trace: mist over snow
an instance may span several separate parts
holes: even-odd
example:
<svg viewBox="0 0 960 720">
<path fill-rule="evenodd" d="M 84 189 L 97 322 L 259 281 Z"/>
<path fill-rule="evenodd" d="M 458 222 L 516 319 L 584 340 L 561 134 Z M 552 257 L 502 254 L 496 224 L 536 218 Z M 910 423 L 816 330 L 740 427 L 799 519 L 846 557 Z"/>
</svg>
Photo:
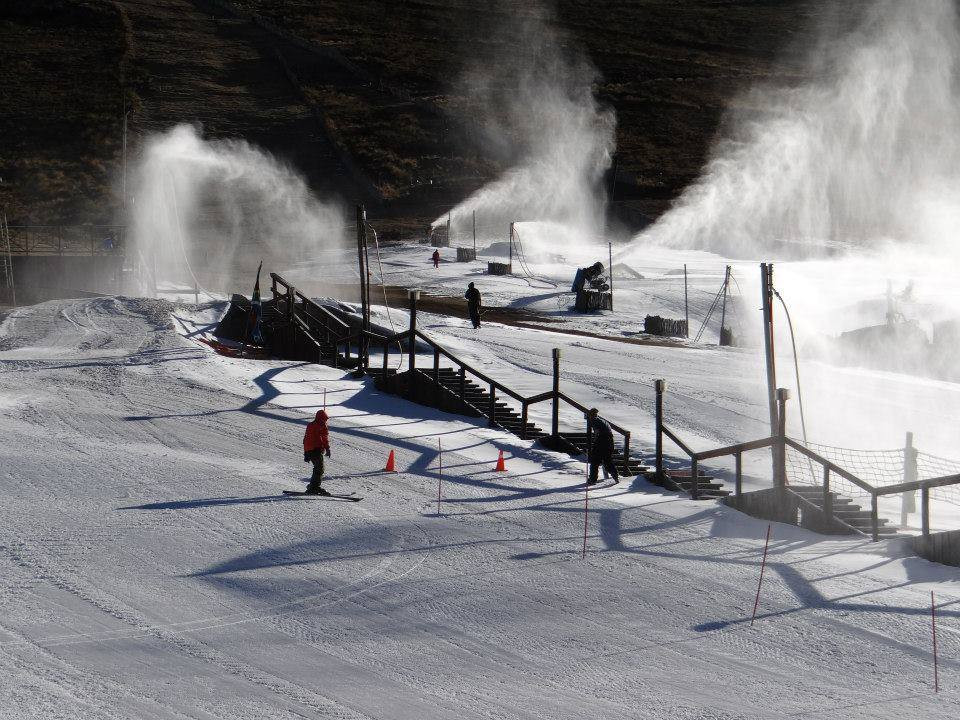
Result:
<svg viewBox="0 0 960 720">
<path fill-rule="evenodd" d="M 149 275 L 155 267 L 157 282 L 204 283 L 216 278 L 225 288 L 241 274 L 243 278 L 263 259 L 266 265 L 295 262 L 343 244 L 346 220 L 341 206 L 315 198 L 300 174 L 270 154 L 242 140 L 204 140 L 194 126 L 180 125 L 148 139 L 134 173 L 134 202 L 131 209 L 134 247 Z"/>
<path fill-rule="evenodd" d="M 484 149 L 490 156 L 502 158 L 509 167 L 497 179 L 478 190 L 451 211 L 450 217 L 453 234 L 465 235 L 471 232 L 473 211 L 484 228 L 497 227 L 497 239 L 506 239 L 510 222 L 527 222 L 524 238 L 531 251 L 548 246 L 551 251 L 563 252 L 603 234 L 607 196 L 602 181 L 611 164 L 616 123 L 614 112 L 600 105 L 593 90 L 599 73 L 581 50 L 559 35 L 552 10 L 540 4 L 512 12 L 511 25 L 496 30 L 498 54 L 480 58 L 459 82 L 457 92 L 471 98 L 471 105 L 483 108 L 486 115 L 473 121 L 482 128 Z M 446 213 L 434 222 L 435 226 L 448 221 Z M 540 233 L 535 223 L 550 223 Z"/>
<path fill-rule="evenodd" d="M 960 138 L 960 35 L 956 5 L 950 0 L 875 0 L 861 5 L 840 6 L 808 53 L 806 82 L 794 87 L 756 86 L 734 102 L 728 118 L 729 134 L 714 145 L 701 177 L 686 189 L 659 221 L 638 235 L 621 257 L 639 259 L 650 245 L 711 251 L 726 257 L 778 261 L 774 282 L 790 304 L 801 346 L 816 344 L 817 338 L 886 321 L 886 285 L 905 298 L 894 310 L 920 323 L 930 338 L 936 321 L 960 316 L 960 297 L 954 281 L 960 253 Z M 751 269 L 743 284 L 750 298 L 757 295 L 756 272 Z"/>
<path fill-rule="evenodd" d="M 875 0 L 847 11 L 855 13 L 852 31 L 833 24 L 810 52 L 807 71 L 812 80 L 798 87 L 756 86 L 735 104 L 729 118 L 733 133 L 716 144 L 701 177 L 683 192 L 670 211 L 637 238 L 639 242 L 706 249 L 752 258 L 791 245 L 787 254 L 798 258 L 822 254 L 825 247 L 874 248 L 885 240 L 940 249 L 955 247 L 952 239 L 960 229 L 960 107 L 957 82 L 960 41 L 956 8 L 952 0 Z"/>
</svg>

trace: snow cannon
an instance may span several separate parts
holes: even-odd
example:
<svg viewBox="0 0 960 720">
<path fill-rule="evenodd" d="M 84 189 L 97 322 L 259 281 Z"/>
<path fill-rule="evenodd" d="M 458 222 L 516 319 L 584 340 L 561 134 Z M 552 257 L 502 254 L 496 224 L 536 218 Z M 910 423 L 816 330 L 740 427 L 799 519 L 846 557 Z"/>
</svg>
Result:
<svg viewBox="0 0 960 720">
<path fill-rule="evenodd" d="M 578 269 L 571 290 L 576 293 L 575 309 L 579 312 L 588 312 L 600 310 L 612 310 L 612 295 L 608 278 L 605 274 L 605 266 L 599 261 L 590 266 Z"/>
</svg>

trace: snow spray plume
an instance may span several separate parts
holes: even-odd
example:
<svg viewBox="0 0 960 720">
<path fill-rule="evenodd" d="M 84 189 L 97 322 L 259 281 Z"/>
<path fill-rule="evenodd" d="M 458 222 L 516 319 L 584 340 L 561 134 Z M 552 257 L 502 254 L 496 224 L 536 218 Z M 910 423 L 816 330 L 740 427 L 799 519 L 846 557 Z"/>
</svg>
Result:
<svg viewBox="0 0 960 720">
<path fill-rule="evenodd" d="M 193 126 L 181 125 L 148 139 L 135 174 L 134 202 L 132 212 L 133 239 L 140 261 L 159 282 L 211 285 L 221 291 L 236 289 L 235 283 L 250 281 L 260 259 L 266 260 L 266 266 L 283 273 L 286 263 L 320 259 L 319 254 L 343 246 L 345 219 L 340 207 L 313 198 L 302 178 L 275 158 L 241 140 L 204 141 Z"/>
<path fill-rule="evenodd" d="M 470 98 L 470 107 L 482 108 L 486 154 L 510 159 L 513 165 L 500 176 L 458 205 L 451 213 L 452 233 L 464 237 L 471 233 L 472 214 L 475 210 L 479 227 L 505 241 L 510 221 L 546 221 L 562 226 L 573 243 L 595 236 L 603 231 L 606 199 L 601 180 L 611 163 L 616 119 L 611 111 L 601 108 L 592 90 L 598 72 L 582 54 L 563 48 L 550 11 L 537 7 L 509 26 L 498 29 L 498 59 L 478 65 L 463 78 L 461 92 Z M 528 228 L 523 237 L 526 245 L 537 245 L 533 230 Z M 557 235 L 550 231 L 550 250 L 557 250 Z M 434 227 L 447 221 L 447 214 L 434 221 Z M 513 9 L 508 15 L 515 20 L 519 11 Z"/>
<path fill-rule="evenodd" d="M 851 6 L 847 11 L 856 13 L 852 31 L 831 27 L 811 54 L 807 74 L 816 79 L 798 87 L 756 87 L 737 101 L 728 118 L 733 134 L 716 145 L 701 178 L 688 188 L 658 223 L 638 236 L 639 241 L 714 250 L 740 256 L 770 255 L 773 250 L 799 258 L 822 254 L 826 247 L 868 247 L 884 237 L 906 242 L 940 242 L 960 231 L 960 134 L 957 74 L 960 47 L 955 6 L 951 0 L 876 0 L 868 4 Z"/>
</svg>

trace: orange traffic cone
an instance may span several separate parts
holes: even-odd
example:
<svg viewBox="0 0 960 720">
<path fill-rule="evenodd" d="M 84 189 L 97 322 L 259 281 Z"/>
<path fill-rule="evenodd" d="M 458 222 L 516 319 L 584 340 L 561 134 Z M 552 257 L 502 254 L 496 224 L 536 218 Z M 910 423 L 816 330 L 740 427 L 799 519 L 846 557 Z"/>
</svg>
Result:
<svg viewBox="0 0 960 720">
<path fill-rule="evenodd" d="M 389 454 L 384 472 L 395 472 L 395 455 L 394 450 L 391 449 Z"/>
<path fill-rule="evenodd" d="M 506 471 L 503 452 L 504 451 L 500 450 L 498 460 L 495 469 L 495 471 L 499 472 Z"/>
</svg>

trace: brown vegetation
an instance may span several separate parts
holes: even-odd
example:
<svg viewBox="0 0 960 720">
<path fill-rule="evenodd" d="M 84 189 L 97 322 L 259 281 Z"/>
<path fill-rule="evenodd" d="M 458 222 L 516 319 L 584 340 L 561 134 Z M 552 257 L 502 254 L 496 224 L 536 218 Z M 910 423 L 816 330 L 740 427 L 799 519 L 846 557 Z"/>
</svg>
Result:
<svg viewBox="0 0 960 720">
<path fill-rule="evenodd" d="M 239 136 L 266 147 L 300 169 L 315 187 L 379 205 L 377 213 L 416 223 L 431 218 L 497 174 L 510 162 L 509 152 L 493 152 L 484 142 L 480 119 L 490 112 L 462 91 L 461 77 L 476 63 L 512 63 L 525 47 L 520 23 L 505 31 L 534 4 L 472 0 L 37 0 L 0 7 L 0 34 L 5 38 L 0 65 L 0 204 L 15 221 L 110 221 L 117 208 L 123 107 L 130 107 L 133 137 L 181 122 L 201 122 L 208 137 Z M 759 80 L 796 78 L 798 65 L 789 50 L 803 45 L 801 33 L 830 4 L 824 0 L 557 0 L 555 26 L 566 48 L 581 48 L 599 69 L 598 97 L 618 113 L 615 202 L 620 215 L 635 224 L 656 216 L 699 171 L 727 104 L 744 87 Z"/>
<path fill-rule="evenodd" d="M 0 208 L 13 223 L 110 222 L 117 208 L 125 79 L 125 61 L 131 40 L 121 12 L 113 3 L 94 0 L 33 0 L 0 4 L 0 35 L 2 39 L 0 74 Z"/>
</svg>

